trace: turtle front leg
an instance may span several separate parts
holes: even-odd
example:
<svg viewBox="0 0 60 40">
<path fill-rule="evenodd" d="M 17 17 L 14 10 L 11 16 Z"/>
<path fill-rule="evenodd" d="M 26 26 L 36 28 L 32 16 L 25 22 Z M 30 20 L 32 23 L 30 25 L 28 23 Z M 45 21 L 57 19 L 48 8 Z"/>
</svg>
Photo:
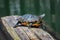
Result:
<svg viewBox="0 0 60 40">
<path fill-rule="evenodd" d="M 21 24 L 22 23 L 18 21 L 14 27 L 13 28 L 19 27 Z"/>
</svg>

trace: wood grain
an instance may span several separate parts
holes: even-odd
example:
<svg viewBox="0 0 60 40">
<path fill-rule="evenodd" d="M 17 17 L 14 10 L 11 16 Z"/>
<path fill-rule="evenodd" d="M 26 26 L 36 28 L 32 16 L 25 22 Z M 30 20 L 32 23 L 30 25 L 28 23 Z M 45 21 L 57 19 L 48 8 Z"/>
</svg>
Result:
<svg viewBox="0 0 60 40">
<path fill-rule="evenodd" d="M 2 18 L 2 21 L 7 31 L 11 36 L 14 40 L 21 40 L 16 33 L 13 28 L 14 27 L 10 27 L 6 21 Z"/>
</svg>

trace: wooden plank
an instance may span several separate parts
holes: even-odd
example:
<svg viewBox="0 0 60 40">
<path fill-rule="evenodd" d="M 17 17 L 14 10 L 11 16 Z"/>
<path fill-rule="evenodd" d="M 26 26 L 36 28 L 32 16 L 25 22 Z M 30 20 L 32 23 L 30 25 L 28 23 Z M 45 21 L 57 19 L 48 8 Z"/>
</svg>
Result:
<svg viewBox="0 0 60 40">
<path fill-rule="evenodd" d="M 31 40 L 39 40 L 33 32 L 29 29 L 27 28 L 29 27 L 21 27 L 21 29 L 23 29 L 26 33 L 30 39 Z"/>
<path fill-rule="evenodd" d="M 6 21 L 6 20 L 3 19 L 5 18 L 1 18 L 4 25 L 7 31 L 11 36 L 14 40 L 21 40 L 16 33 L 13 28 L 14 27 L 10 27 Z"/>
<path fill-rule="evenodd" d="M 17 16 L 7 16 L 2 18 L 7 22 L 9 26 L 13 27 L 18 21 L 16 20 Z M 16 18 L 15 19 L 15 17 L 16 17 Z"/>
<path fill-rule="evenodd" d="M 54 40 L 52 36 L 48 33 L 47 32 L 42 30 L 43 29 L 35 28 L 31 28 L 31 30 L 39 37 L 37 38 L 41 38 L 43 40 Z"/>
<path fill-rule="evenodd" d="M 21 39 L 22 40 L 30 40 L 26 33 L 19 27 L 15 28 L 14 28 L 17 34 L 18 34 Z"/>
</svg>

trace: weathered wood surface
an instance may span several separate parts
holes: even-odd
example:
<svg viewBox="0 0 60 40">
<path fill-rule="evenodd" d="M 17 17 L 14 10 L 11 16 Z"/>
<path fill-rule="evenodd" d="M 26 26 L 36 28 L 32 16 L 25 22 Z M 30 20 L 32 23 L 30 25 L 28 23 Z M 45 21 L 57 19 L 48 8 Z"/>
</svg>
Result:
<svg viewBox="0 0 60 40">
<path fill-rule="evenodd" d="M 13 27 L 10 26 L 5 19 L 6 18 L 2 18 L 2 23 L 3 21 L 4 27 L 6 29 L 3 29 L 4 31 L 7 30 L 7 31 L 11 36 L 13 39 L 14 40 L 21 40 L 16 33 L 13 28 Z M 5 33 L 7 34 L 6 31 Z"/>
<path fill-rule="evenodd" d="M 30 39 L 31 40 L 39 40 L 33 32 L 27 27 L 21 27 L 21 29 L 23 29 Z"/>
<path fill-rule="evenodd" d="M 6 16 L 8 17 L 3 17 L 1 18 L 4 25 L 5 30 L 3 31 L 7 30 L 7 31 L 11 36 L 13 39 L 14 40 L 55 40 L 50 34 L 40 28 L 34 28 L 22 27 L 13 28 L 13 27 L 17 22 L 16 18 L 18 18 L 18 16 Z M 6 32 L 6 34 L 7 34 L 7 33 Z"/>
<path fill-rule="evenodd" d="M 31 40 L 29 38 L 23 30 L 19 27 L 15 28 L 16 33 L 18 34 L 21 39 L 22 40 Z"/>
</svg>

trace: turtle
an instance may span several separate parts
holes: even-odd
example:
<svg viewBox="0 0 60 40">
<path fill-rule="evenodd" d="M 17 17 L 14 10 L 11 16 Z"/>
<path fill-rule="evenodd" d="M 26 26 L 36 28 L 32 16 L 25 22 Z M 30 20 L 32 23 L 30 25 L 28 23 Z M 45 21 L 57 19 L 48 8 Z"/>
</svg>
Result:
<svg viewBox="0 0 60 40">
<path fill-rule="evenodd" d="M 42 19 L 45 15 L 46 14 L 39 15 L 39 16 L 31 14 L 27 14 L 20 16 L 18 19 L 18 21 L 14 27 L 15 28 L 19 26 L 24 26 L 29 27 L 33 27 L 37 28 L 42 25 Z"/>
</svg>

